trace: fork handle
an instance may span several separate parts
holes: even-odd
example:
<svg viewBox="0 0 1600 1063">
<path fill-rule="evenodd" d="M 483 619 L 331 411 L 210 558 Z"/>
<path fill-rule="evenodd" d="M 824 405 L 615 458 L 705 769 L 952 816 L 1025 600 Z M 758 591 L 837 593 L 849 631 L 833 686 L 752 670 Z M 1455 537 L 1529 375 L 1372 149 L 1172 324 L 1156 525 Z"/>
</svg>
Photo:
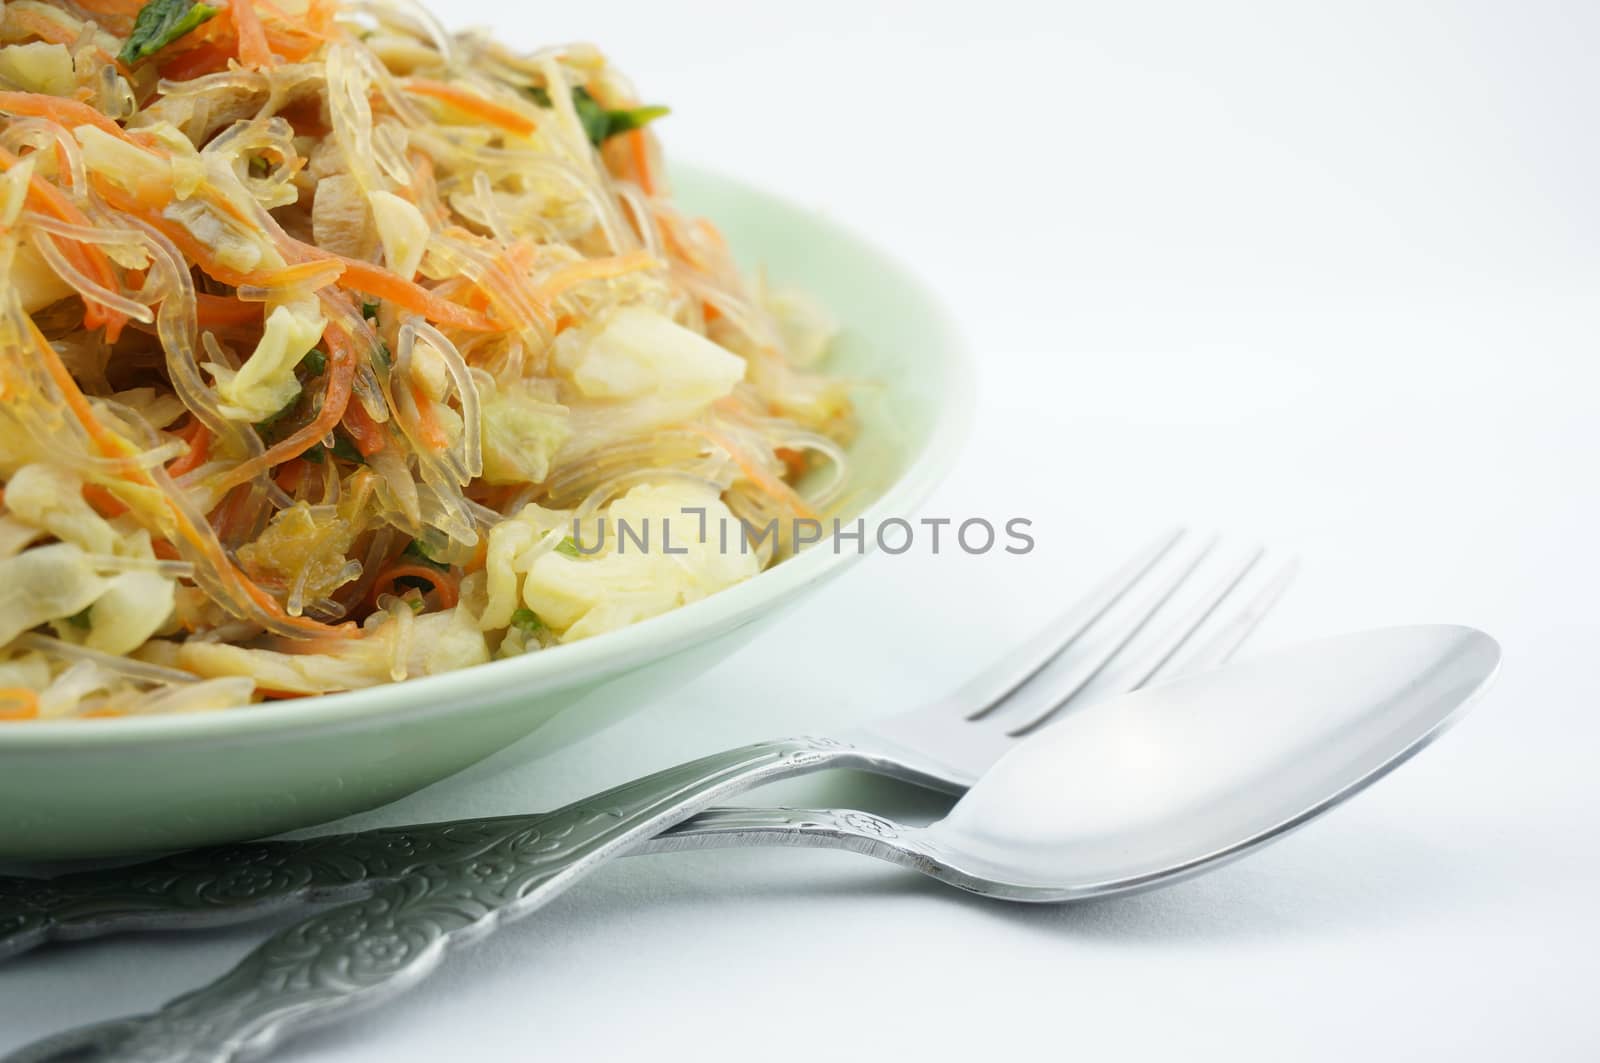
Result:
<svg viewBox="0 0 1600 1063">
<path fill-rule="evenodd" d="M 358 899 L 428 863 L 467 858 L 501 836 L 509 823 L 536 820 L 532 815 L 465 820 L 338 834 L 297 841 L 270 841 L 201 848 L 137 864 L 70 873 L 48 879 L 0 876 L 0 962 L 53 940 L 78 940 L 126 931 L 201 928 L 251 920 L 298 904 Z"/>
<path fill-rule="evenodd" d="M 541 818 L 535 815 L 465 819 L 329 835 L 304 840 L 239 843 L 191 850 L 136 864 L 75 872 L 47 879 L 0 875 L 0 963 L 51 941 L 81 940 L 129 931 L 198 929 L 251 921 L 301 904 L 359 900 L 429 864 L 470 858 L 493 844 L 508 831 Z M 808 744 L 794 767 L 807 771 L 830 765 L 821 761 L 849 757 L 849 766 L 936 787 L 939 782 L 894 759 L 879 758 L 832 739 L 810 738 L 768 743 L 750 749 L 776 749 L 796 741 Z M 675 832 L 679 838 L 698 836 L 698 819 Z M 719 829 L 720 841 L 707 839 L 701 846 L 738 844 Z M 763 774 L 740 783 L 736 790 L 748 789 L 769 777 Z"/>
<path fill-rule="evenodd" d="M 48 1060 L 115 1060 L 121 1063 L 217 1063 L 266 1054 L 290 1030 L 327 1022 L 348 1011 L 380 1002 L 421 981 L 437 966 L 446 950 L 482 937 L 502 923 L 526 915 L 613 856 L 728 796 L 762 783 L 831 767 L 885 768 L 874 757 L 843 743 L 825 739 L 795 739 L 744 747 L 666 770 L 542 816 L 508 818 L 467 857 L 424 863 L 360 901 L 324 911 L 269 938 L 222 978 L 149 1014 L 59 1035 L 20 1049 L 6 1063 L 41 1063 Z"/>
<path fill-rule="evenodd" d="M 360 900 L 428 865 L 467 859 L 485 851 L 509 831 L 538 825 L 541 815 L 467 819 L 331 835 L 296 841 L 264 841 L 193 850 L 140 864 L 78 872 L 47 879 L 0 876 L 0 961 L 54 940 L 80 940 L 127 931 L 198 929 L 254 920 L 302 904 Z M 844 810 L 711 808 L 630 850 L 629 855 L 755 844 L 786 844 L 867 849 L 871 839 L 894 838 L 893 826 L 869 813 Z"/>
</svg>

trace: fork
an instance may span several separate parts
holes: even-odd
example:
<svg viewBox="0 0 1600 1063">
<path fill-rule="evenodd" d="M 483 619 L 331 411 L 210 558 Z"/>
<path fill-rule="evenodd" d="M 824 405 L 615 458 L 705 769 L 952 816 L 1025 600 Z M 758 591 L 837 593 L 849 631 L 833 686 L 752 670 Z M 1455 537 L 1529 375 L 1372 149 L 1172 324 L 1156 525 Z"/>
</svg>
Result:
<svg viewBox="0 0 1600 1063">
<path fill-rule="evenodd" d="M 602 795 L 601 834 L 636 836 L 644 816 L 659 830 L 688 818 L 720 799 L 769 781 L 829 768 L 857 768 L 954 793 L 963 792 L 1022 737 L 1049 723 L 1116 660 L 1199 570 L 1218 545 L 1214 538 L 1163 574 L 1151 575 L 1186 535 L 1178 528 L 1146 545 L 1058 619 L 977 679 L 946 698 L 865 726 L 839 739 L 784 739 L 714 755 Z M 0 961 L 51 940 L 74 940 L 127 930 L 213 926 L 251 919 L 298 903 L 356 899 L 432 865 L 477 857 L 539 820 L 548 839 L 550 817 L 517 815 L 375 830 L 294 841 L 248 843 L 197 850 L 135 865 L 73 873 L 50 879 L 0 877 Z M 1093 691 L 1107 698 L 1179 672 L 1204 670 L 1226 662 L 1270 610 L 1293 578 L 1293 562 L 1282 567 L 1180 667 L 1175 659 L 1260 563 L 1265 551 L 1257 548 L 1231 563 L 1176 620 L 1123 662 L 1115 681 Z M 1057 657 L 1092 630 L 1107 629 L 1092 651 L 1042 682 L 1033 681 Z M 1143 584 L 1146 596 L 1124 617 L 1105 620 L 1115 606 Z M 552 843 L 552 854 L 565 853 L 579 841 L 577 836 Z M 643 806 L 630 794 L 649 794 Z"/>
</svg>

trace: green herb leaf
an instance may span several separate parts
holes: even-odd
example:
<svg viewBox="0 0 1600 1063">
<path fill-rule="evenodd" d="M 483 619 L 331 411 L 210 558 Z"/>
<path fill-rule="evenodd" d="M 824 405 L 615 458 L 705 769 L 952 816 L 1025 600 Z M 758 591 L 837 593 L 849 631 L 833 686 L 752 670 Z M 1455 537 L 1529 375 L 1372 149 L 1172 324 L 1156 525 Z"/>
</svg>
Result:
<svg viewBox="0 0 1600 1063">
<path fill-rule="evenodd" d="M 314 348 L 305 355 L 298 364 L 298 368 L 305 369 L 309 377 L 315 377 L 320 376 L 325 372 L 327 364 L 327 354 L 319 349 Z"/>
<path fill-rule="evenodd" d="M 624 109 L 607 109 L 592 97 L 585 88 L 580 87 L 573 90 L 573 104 L 591 142 L 597 147 L 611 137 L 642 128 L 650 122 L 670 113 L 668 108 L 660 106 L 648 106 Z"/>
<path fill-rule="evenodd" d="M 546 627 L 540 617 L 530 609 L 524 608 L 519 608 L 512 615 L 510 619 L 510 626 L 517 629 L 527 636 L 531 637 Z"/>
<path fill-rule="evenodd" d="M 577 546 L 576 542 L 570 535 L 562 539 L 554 548 L 556 552 L 569 557 L 577 558 L 583 556 Z"/>
<path fill-rule="evenodd" d="M 357 464 L 366 464 L 365 459 L 352 442 L 343 433 L 335 433 L 333 446 L 328 448 L 335 457 Z"/>
<path fill-rule="evenodd" d="M 436 559 L 428 553 L 426 548 L 421 541 L 413 539 L 403 550 L 403 555 L 439 571 L 448 571 L 449 565 Z"/>
<path fill-rule="evenodd" d="M 271 170 L 271 161 L 263 155 L 252 155 L 248 157 L 247 170 L 250 177 L 259 179 L 268 177 Z"/>
<path fill-rule="evenodd" d="M 580 86 L 572 91 L 573 106 L 588 138 L 597 148 L 611 137 L 642 128 L 654 120 L 670 113 L 668 107 L 650 106 L 622 109 L 609 109 L 600 104 L 586 89 Z M 551 107 L 552 103 L 547 88 L 533 87 L 528 90 L 535 103 L 542 107 Z"/>
<path fill-rule="evenodd" d="M 263 441 L 269 444 L 276 442 L 277 425 L 296 409 L 299 403 L 301 395 L 297 394 L 279 410 L 253 425 L 254 428 Z"/>
<path fill-rule="evenodd" d="M 365 319 L 369 320 L 373 320 L 377 318 L 381 305 L 378 301 L 362 301 L 362 314 Z"/>
<path fill-rule="evenodd" d="M 219 9 L 206 3 L 192 0 L 151 0 L 139 10 L 130 35 L 117 57 L 123 63 L 132 64 L 153 54 L 172 42 L 193 30 L 219 13 Z"/>
<path fill-rule="evenodd" d="M 654 120 L 670 114 L 670 109 L 664 106 L 655 105 L 624 109 L 614 109 L 606 111 L 608 122 L 605 138 L 627 133 L 644 127 Z"/>
</svg>

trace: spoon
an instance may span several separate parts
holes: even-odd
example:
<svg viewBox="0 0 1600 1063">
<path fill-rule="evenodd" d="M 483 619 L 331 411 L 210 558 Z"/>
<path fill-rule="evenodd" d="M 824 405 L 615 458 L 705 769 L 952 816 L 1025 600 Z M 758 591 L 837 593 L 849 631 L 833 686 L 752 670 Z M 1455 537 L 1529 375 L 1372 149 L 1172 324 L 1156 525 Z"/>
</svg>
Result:
<svg viewBox="0 0 1600 1063">
<path fill-rule="evenodd" d="M 505 922 L 530 913 L 614 854 L 742 844 L 815 845 L 851 849 L 904 865 L 971 892 L 1016 901 L 1068 901 L 1160 886 L 1220 865 L 1294 830 L 1391 771 L 1439 735 L 1493 676 L 1501 655 L 1495 640 L 1469 627 L 1429 626 L 1384 629 L 1322 640 L 1091 705 L 1026 739 L 996 763 L 942 821 L 919 829 L 855 811 L 728 810 L 683 821 L 723 797 L 725 776 L 697 764 L 669 770 L 516 826 L 462 859 L 424 866 L 359 902 L 332 908 L 276 934 L 220 979 L 151 1013 L 68 1031 L 20 1049 L 8 1063 L 54 1060 L 138 1060 L 144 1063 L 212 1063 L 264 1055 L 287 1033 L 387 999 L 424 979 L 450 947 L 475 941 Z M 726 769 L 728 754 L 708 759 Z"/>
<path fill-rule="evenodd" d="M 1155 887 L 1210 869 L 1281 837 L 1355 794 L 1410 758 L 1446 729 L 1493 676 L 1501 655 L 1495 640 L 1471 628 L 1436 626 L 1379 630 L 1323 640 L 1089 706 L 1024 742 L 994 765 L 944 819 L 926 827 L 905 827 L 869 813 L 850 810 L 727 809 L 708 811 L 632 851 L 646 853 L 747 844 L 785 844 L 848 849 L 892 861 L 972 892 L 1014 901 L 1061 902 Z"/>
</svg>

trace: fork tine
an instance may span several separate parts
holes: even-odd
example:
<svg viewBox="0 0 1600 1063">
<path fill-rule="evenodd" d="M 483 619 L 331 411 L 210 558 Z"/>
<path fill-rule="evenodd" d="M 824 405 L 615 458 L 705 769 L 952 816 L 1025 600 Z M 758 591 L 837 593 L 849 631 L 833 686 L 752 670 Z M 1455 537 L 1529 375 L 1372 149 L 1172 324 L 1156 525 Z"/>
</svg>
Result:
<svg viewBox="0 0 1600 1063">
<path fill-rule="evenodd" d="M 1143 651 L 1137 663 L 1132 664 L 1133 672 L 1125 682 L 1105 691 L 1106 697 L 1138 689 L 1147 684 L 1194 636 L 1223 603 L 1230 597 L 1265 554 L 1265 547 L 1257 547 L 1229 568 L 1185 615 L 1164 632 L 1155 645 Z"/>
<path fill-rule="evenodd" d="M 1298 559 L 1292 558 L 1280 566 L 1258 593 L 1246 604 L 1244 608 L 1192 655 L 1175 667 L 1168 668 L 1171 658 L 1164 662 L 1146 682 L 1162 674 L 1191 673 L 1218 667 L 1227 662 L 1276 604 L 1293 581 L 1299 566 Z"/>
<path fill-rule="evenodd" d="M 1110 634 L 1092 656 L 1077 666 L 1061 684 L 1059 692 L 1045 704 L 1007 730 L 1008 735 L 1016 737 L 1027 733 L 1046 722 L 1078 694 L 1148 625 L 1215 549 L 1219 539 L 1214 536 L 1175 573 L 1167 575 L 1164 582 L 1153 591 L 1136 614 L 1121 621 L 1121 626 Z"/>
<path fill-rule="evenodd" d="M 1061 616 L 999 665 L 985 673 L 957 694 L 958 702 L 980 706 L 966 718 L 975 721 L 985 716 L 1059 655 L 1134 587 L 1145 575 L 1187 532 L 1181 527 L 1168 530 L 1144 547 Z"/>
</svg>

